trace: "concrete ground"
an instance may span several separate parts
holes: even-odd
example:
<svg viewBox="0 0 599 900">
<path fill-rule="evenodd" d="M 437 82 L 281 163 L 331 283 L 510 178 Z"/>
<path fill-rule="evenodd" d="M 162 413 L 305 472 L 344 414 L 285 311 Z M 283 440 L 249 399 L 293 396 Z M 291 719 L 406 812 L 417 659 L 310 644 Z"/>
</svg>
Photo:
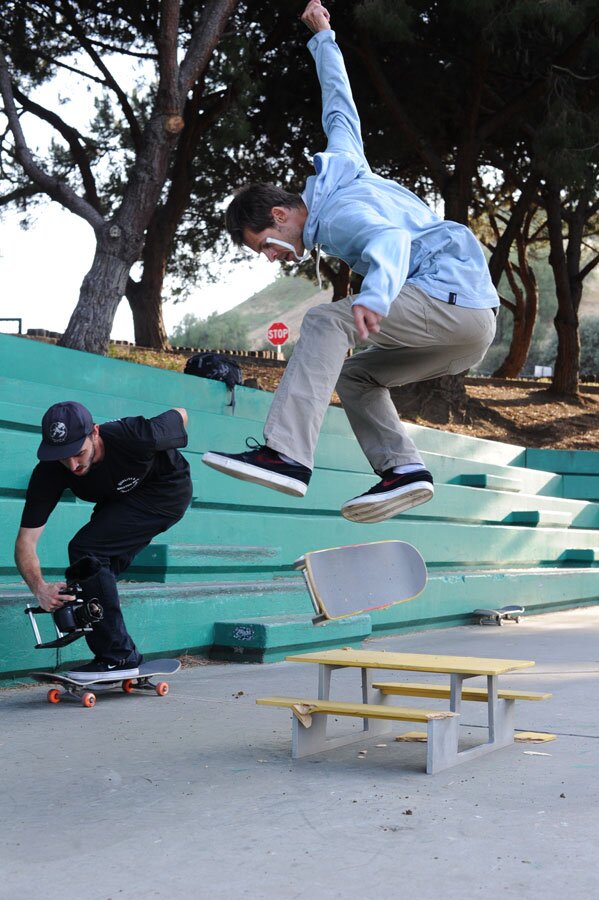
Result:
<svg viewBox="0 0 599 900">
<path fill-rule="evenodd" d="M 8 900 L 129 900 L 209 898 L 378 900 L 382 898 L 520 898 L 548 900 L 599 895 L 597 836 L 599 828 L 599 607 L 527 618 L 518 625 L 454 628 L 368 641 L 367 648 L 536 660 L 536 667 L 502 677 L 502 686 L 553 691 L 552 701 L 516 704 L 516 728 L 553 732 L 558 739 L 548 744 L 518 744 L 432 777 L 424 774 L 425 746 L 380 738 L 296 762 L 290 759 L 290 716 L 287 710 L 255 706 L 255 698 L 267 694 L 316 695 L 317 667 L 307 664 L 244 665 L 212 664 L 188 668 L 172 678 L 169 696 L 105 694 L 90 711 L 74 703 L 47 704 L 43 685 L 0 691 L 2 764 L 0 775 L 0 899 Z M 339 671 L 333 690 L 340 699 L 359 698 L 358 672 Z M 464 705 L 464 735 L 482 739 L 482 704 Z M 394 733 L 421 727 L 407 724 L 394 727 Z"/>
</svg>

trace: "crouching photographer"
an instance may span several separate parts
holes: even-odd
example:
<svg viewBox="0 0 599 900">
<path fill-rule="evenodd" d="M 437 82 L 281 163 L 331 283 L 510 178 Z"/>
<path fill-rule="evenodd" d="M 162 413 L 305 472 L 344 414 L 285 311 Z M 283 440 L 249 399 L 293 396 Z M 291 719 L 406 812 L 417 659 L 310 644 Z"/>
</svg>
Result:
<svg viewBox="0 0 599 900">
<path fill-rule="evenodd" d="M 90 412 L 79 403 L 68 401 L 51 406 L 42 419 L 42 440 L 37 453 L 39 461 L 32 474 L 15 547 L 15 560 L 20 573 L 42 609 L 53 614 L 59 631 L 73 632 L 81 627 L 94 659 L 65 673 L 77 681 L 110 679 L 116 673 L 123 678 L 136 677 L 143 658 L 127 629 L 121 609 L 116 579 L 156 535 L 165 531 L 181 519 L 190 503 L 192 490 L 189 465 L 177 448 L 187 446 L 187 414 L 184 408 L 174 408 L 152 418 L 128 417 L 100 425 L 94 423 Z M 74 535 L 68 547 L 70 565 L 65 572 L 65 581 L 50 584 L 44 577 L 37 551 L 38 542 L 51 514 L 67 487 L 80 499 L 95 503 L 90 520 Z M 72 605 L 74 600 L 83 601 L 88 614 Z M 90 619 L 83 627 L 75 621 L 78 615 Z"/>
</svg>

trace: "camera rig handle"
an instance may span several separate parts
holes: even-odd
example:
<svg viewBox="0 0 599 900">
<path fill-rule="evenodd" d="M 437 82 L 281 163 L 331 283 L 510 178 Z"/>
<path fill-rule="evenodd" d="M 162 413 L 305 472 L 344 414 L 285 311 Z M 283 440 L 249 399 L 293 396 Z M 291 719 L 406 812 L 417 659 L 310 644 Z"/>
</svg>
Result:
<svg viewBox="0 0 599 900">
<path fill-rule="evenodd" d="M 40 607 L 33 607 L 28 604 L 24 611 L 28 617 L 36 640 L 35 649 L 47 649 L 66 646 L 83 636 L 83 632 L 66 634 L 60 631 L 55 622 L 54 625 L 57 636 L 55 640 L 47 642 L 42 642 L 41 635 L 36 621 L 35 616 L 39 614 L 49 614 Z"/>
</svg>

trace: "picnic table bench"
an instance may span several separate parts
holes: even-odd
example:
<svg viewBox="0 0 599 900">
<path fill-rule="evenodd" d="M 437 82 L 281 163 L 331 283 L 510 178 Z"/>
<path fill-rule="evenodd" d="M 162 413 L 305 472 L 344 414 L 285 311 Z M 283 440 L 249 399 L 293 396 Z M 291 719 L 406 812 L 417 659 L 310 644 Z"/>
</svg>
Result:
<svg viewBox="0 0 599 900">
<path fill-rule="evenodd" d="M 361 650 L 341 649 L 286 657 L 287 661 L 318 664 L 318 698 L 272 696 L 257 699 L 257 704 L 290 708 L 292 712 L 292 758 L 299 758 L 390 732 L 394 721 L 422 722 L 427 725 L 427 774 L 433 774 L 511 744 L 514 739 L 514 713 L 515 701 L 547 700 L 552 694 L 499 689 L 498 680 L 500 675 L 534 666 L 534 661 Z M 462 700 L 485 702 L 487 706 L 487 739 L 484 743 L 459 751 L 459 724 Z M 331 674 L 339 668 L 357 668 L 361 670 L 362 703 L 331 700 Z M 419 682 L 384 682 L 374 678 L 384 670 L 434 673 L 449 675 L 449 684 L 427 684 Z M 390 700 L 395 695 L 449 699 L 449 710 L 396 706 Z M 363 720 L 362 729 L 343 735 L 327 736 L 327 719 L 330 715 L 357 717 Z M 486 677 L 487 687 L 464 688 L 465 680 L 479 676 Z"/>
</svg>

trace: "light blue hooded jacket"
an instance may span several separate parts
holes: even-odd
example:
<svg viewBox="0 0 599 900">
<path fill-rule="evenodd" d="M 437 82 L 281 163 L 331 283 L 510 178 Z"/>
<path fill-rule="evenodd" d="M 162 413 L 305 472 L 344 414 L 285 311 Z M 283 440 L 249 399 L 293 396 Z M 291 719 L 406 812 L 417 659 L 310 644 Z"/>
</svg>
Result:
<svg viewBox="0 0 599 900">
<path fill-rule="evenodd" d="M 309 212 L 302 236 L 307 251 L 318 245 L 327 254 L 344 260 L 354 271 L 364 276 L 361 291 L 354 302 L 385 316 L 405 282 L 414 284 L 436 299 L 470 308 L 497 308 L 499 302 L 481 246 L 471 231 L 463 225 L 441 219 L 413 193 L 395 182 L 374 174 L 365 158 L 358 117 L 342 55 L 331 29 L 315 34 L 307 45 L 314 58 L 322 90 L 323 126 L 328 140 L 326 151 L 314 155 L 315 176 L 308 177 L 303 197 Z"/>
</svg>

